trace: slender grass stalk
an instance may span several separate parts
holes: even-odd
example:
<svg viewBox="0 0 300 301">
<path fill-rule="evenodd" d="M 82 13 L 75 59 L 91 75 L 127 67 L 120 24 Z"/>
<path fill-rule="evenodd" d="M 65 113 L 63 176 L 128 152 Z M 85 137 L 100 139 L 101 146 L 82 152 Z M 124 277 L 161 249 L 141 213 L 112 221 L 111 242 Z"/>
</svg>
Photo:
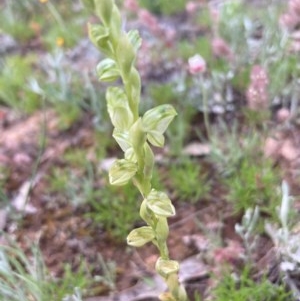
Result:
<svg viewBox="0 0 300 301">
<path fill-rule="evenodd" d="M 84 0 L 87 6 L 93 9 L 103 24 L 89 24 L 89 32 L 90 38 L 95 45 L 106 57 L 97 65 L 97 73 L 100 80 L 110 82 L 121 78 L 124 87 L 117 86 L 109 87 L 106 93 L 107 109 L 114 127 L 113 136 L 124 153 L 124 158 L 116 161 L 109 171 L 109 180 L 112 185 L 125 185 L 131 180 L 143 196 L 143 200 L 140 209 L 140 216 L 146 222 L 146 226 L 135 229 L 128 234 L 127 241 L 130 246 L 140 247 L 151 241 L 159 249 L 160 256 L 156 263 L 156 269 L 165 281 L 168 287 L 168 291 L 160 295 L 160 301 L 187 301 L 186 291 L 179 281 L 178 276 L 179 266 L 178 262 L 170 259 L 167 241 L 169 230 L 167 218 L 175 215 L 175 209 L 167 194 L 152 187 L 152 179 L 154 163 L 154 155 L 150 145 L 163 148 L 165 140 L 164 134 L 169 124 L 177 114 L 173 107 L 167 104 L 158 106 L 147 111 L 143 116 L 139 116 L 139 109 L 141 89 L 140 75 L 134 66 L 137 52 L 141 44 L 141 40 L 136 30 L 125 32 L 122 27 L 121 15 L 113 0 Z"/>
</svg>

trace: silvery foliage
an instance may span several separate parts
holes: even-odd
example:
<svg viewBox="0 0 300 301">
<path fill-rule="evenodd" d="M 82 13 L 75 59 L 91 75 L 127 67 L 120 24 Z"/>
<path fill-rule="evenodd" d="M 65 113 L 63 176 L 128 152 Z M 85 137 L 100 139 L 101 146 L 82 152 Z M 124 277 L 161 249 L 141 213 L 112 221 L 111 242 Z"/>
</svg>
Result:
<svg viewBox="0 0 300 301">
<path fill-rule="evenodd" d="M 235 226 L 235 230 L 238 235 L 243 239 L 243 243 L 246 250 L 246 261 L 251 261 L 251 255 L 256 246 L 258 237 L 253 234 L 255 226 L 256 225 L 259 218 L 259 208 L 257 205 L 254 210 L 250 208 L 246 210 L 246 211 L 242 219 L 242 223 L 240 224 L 236 224 Z"/>
<path fill-rule="evenodd" d="M 293 278 L 300 275 L 300 244 L 299 221 L 294 227 L 290 229 L 290 218 L 292 198 L 289 194 L 289 189 L 288 184 L 284 181 L 282 184 L 282 200 L 280 208 L 278 208 L 278 216 L 281 224 L 281 228 L 276 228 L 270 224 L 266 224 L 265 228 L 267 232 L 273 240 L 278 256 L 279 262 L 279 268 L 283 275 L 283 280 L 285 281 L 292 291 L 294 296 L 299 300 L 300 296 L 300 292 L 295 283 Z"/>
<path fill-rule="evenodd" d="M 75 288 L 74 290 L 74 294 L 65 296 L 62 300 L 63 301 L 82 301 L 82 299 L 81 292 L 79 288 Z"/>
</svg>

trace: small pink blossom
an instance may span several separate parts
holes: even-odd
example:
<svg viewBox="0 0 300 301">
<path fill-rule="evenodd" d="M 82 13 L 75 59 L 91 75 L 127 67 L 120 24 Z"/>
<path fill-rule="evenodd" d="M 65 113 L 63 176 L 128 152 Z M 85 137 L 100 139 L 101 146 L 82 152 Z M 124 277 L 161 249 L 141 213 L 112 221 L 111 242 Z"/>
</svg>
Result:
<svg viewBox="0 0 300 301">
<path fill-rule="evenodd" d="M 246 95 L 248 106 L 251 110 L 255 111 L 266 110 L 268 107 L 268 95 L 266 89 L 262 88 L 263 87 L 258 87 L 251 85 L 247 88 Z"/>
<path fill-rule="evenodd" d="M 269 81 L 268 76 L 266 71 L 262 66 L 258 65 L 254 65 L 252 68 L 250 76 L 251 82 L 253 84 L 256 86 L 264 86 L 268 85 Z"/>
<path fill-rule="evenodd" d="M 266 70 L 262 67 L 258 65 L 254 65 L 256 66 L 253 66 L 251 71 L 250 78 L 251 81 L 246 93 L 247 102 L 250 109 L 256 111 L 260 110 L 264 110 L 268 108 L 269 102 L 268 87 L 269 81 L 268 76 Z"/>
<path fill-rule="evenodd" d="M 193 14 L 197 11 L 199 6 L 196 2 L 193 1 L 189 1 L 186 5 L 185 10 L 186 8 L 187 13 L 192 14 Z"/>
<path fill-rule="evenodd" d="M 214 55 L 218 56 L 216 57 L 221 57 L 229 59 L 231 59 L 233 58 L 233 54 L 231 49 L 229 45 L 221 38 L 214 38 L 212 41 L 212 48 Z"/>
<path fill-rule="evenodd" d="M 168 28 L 164 30 L 163 31 L 164 37 L 166 44 L 167 47 L 172 47 L 174 45 L 174 41 L 176 37 L 176 31 L 174 29 Z"/>
<path fill-rule="evenodd" d="M 209 10 L 210 12 L 210 16 L 212 21 L 214 25 L 217 25 L 219 22 L 220 18 L 220 14 L 219 9 L 216 8 L 212 6 L 211 5 Z"/>
<path fill-rule="evenodd" d="M 25 153 L 16 153 L 13 157 L 13 162 L 17 164 L 18 165 L 22 165 L 26 164 L 24 165 L 31 163 L 31 158 Z"/>
<path fill-rule="evenodd" d="M 280 154 L 280 150 L 282 146 L 282 139 L 281 141 L 280 137 L 268 137 L 265 141 L 263 150 L 265 157 L 275 159 L 273 160 L 277 160 L 279 158 Z"/>
<path fill-rule="evenodd" d="M 135 13 L 138 11 L 139 7 L 138 2 L 135 0 L 125 0 L 124 3 L 124 7 L 128 10 Z"/>
<path fill-rule="evenodd" d="M 284 13 L 280 18 L 279 22 L 281 25 L 289 30 L 293 30 L 299 22 L 299 18 L 296 14 L 292 13 Z"/>
<path fill-rule="evenodd" d="M 288 4 L 288 8 L 290 13 L 293 13 L 299 16 L 300 16 L 300 0 L 290 0 Z"/>
<path fill-rule="evenodd" d="M 214 259 L 217 264 L 218 264 L 227 263 L 225 262 L 233 263 L 237 261 L 243 254 L 245 251 L 244 249 L 238 242 L 234 241 L 229 241 L 228 245 L 226 247 L 222 248 L 218 248 L 214 250 Z"/>
<path fill-rule="evenodd" d="M 276 116 L 277 120 L 281 123 L 283 123 L 290 119 L 291 114 L 289 109 L 285 108 L 282 108 L 278 110 Z"/>
<path fill-rule="evenodd" d="M 202 56 L 198 54 L 197 54 L 188 59 L 188 69 L 191 74 L 196 75 L 194 74 L 204 73 L 206 70 L 206 63 Z"/>
<path fill-rule="evenodd" d="M 155 16 L 153 15 L 148 11 L 144 9 L 140 9 L 138 13 L 139 21 L 144 25 L 151 31 L 155 33 L 160 32 L 160 28 L 157 20 Z"/>
</svg>

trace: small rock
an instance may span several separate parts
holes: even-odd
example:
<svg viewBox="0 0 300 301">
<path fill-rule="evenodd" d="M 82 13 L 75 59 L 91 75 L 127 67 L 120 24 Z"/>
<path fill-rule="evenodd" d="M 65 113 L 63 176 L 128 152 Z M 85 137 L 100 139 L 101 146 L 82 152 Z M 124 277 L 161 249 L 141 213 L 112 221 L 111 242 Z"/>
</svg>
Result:
<svg viewBox="0 0 300 301">
<path fill-rule="evenodd" d="M 183 153 L 187 155 L 196 156 L 202 156 L 207 155 L 210 153 L 211 149 L 210 150 L 210 145 L 196 142 L 194 142 L 189 144 L 183 149 Z"/>
<path fill-rule="evenodd" d="M 285 140 L 281 148 L 280 153 L 282 156 L 284 158 L 290 161 L 292 161 L 296 159 L 299 155 L 299 151 L 295 146 L 291 140 Z"/>
<path fill-rule="evenodd" d="M 266 157 L 270 157 L 276 160 L 279 156 L 280 154 L 280 150 L 282 143 L 282 141 L 273 137 L 268 137 L 265 142 L 264 149 L 264 154 Z"/>
<path fill-rule="evenodd" d="M 4 54 L 11 51 L 16 49 L 17 47 L 17 43 L 10 35 L 4 34 L 0 34 L 0 54 Z"/>
</svg>

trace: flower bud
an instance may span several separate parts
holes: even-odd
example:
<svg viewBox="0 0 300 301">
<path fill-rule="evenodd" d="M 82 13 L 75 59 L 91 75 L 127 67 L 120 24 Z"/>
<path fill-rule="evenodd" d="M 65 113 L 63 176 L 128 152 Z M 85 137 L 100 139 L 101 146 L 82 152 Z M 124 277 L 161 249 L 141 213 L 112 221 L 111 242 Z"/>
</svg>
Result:
<svg viewBox="0 0 300 301">
<path fill-rule="evenodd" d="M 160 257 L 157 261 L 155 266 L 156 270 L 163 278 L 167 278 L 170 274 L 177 273 L 178 273 L 179 269 L 179 265 L 177 261 L 163 259 Z"/>
<path fill-rule="evenodd" d="M 136 53 L 141 46 L 142 42 L 142 40 L 140 36 L 138 31 L 136 30 L 132 30 L 127 33 L 127 36 L 130 42 L 133 47 L 133 48 Z"/>
<path fill-rule="evenodd" d="M 189 1 L 189 3 L 188 1 L 185 7 L 185 9 L 187 12 L 188 13 L 192 15 L 193 14 L 195 14 L 199 8 L 199 4 L 193 1 Z"/>
<path fill-rule="evenodd" d="M 89 36 L 90 39 L 96 47 L 98 47 L 105 55 L 110 56 L 112 52 L 110 46 L 109 42 L 108 44 L 109 38 L 109 31 L 106 27 L 99 25 L 92 24 L 88 24 L 88 28 Z"/>
<path fill-rule="evenodd" d="M 126 10 L 131 11 L 135 13 L 138 12 L 139 8 L 138 2 L 135 0 L 125 0 L 124 3 L 124 8 L 125 6 Z"/>
<path fill-rule="evenodd" d="M 158 216 L 167 217 L 174 216 L 175 214 L 175 209 L 171 202 L 171 201 L 167 195 L 163 192 L 152 189 L 150 193 L 146 198 L 148 208 L 155 214 Z"/>
<path fill-rule="evenodd" d="M 96 70 L 99 80 L 107 82 L 109 82 L 117 80 L 120 76 L 120 74 L 115 62 L 111 59 L 107 58 L 107 59 L 102 60 L 97 66 Z"/>
<path fill-rule="evenodd" d="M 212 41 L 212 50 L 215 56 L 223 58 L 232 59 L 233 57 L 233 53 L 229 45 L 221 38 L 214 38 Z"/>
<path fill-rule="evenodd" d="M 156 237 L 152 228 L 148 226 L 144 226 L 139 228 L 138 228 L 131 231 L 127 238 L 127 243 L 132 246 L 136 247 L 140 247 L 151 241 Z"/>
<path fill-rule="evenodd" d="M 188 59 L 188 69 L 191 74 L 195 75 L 200 73 L 204 73 L 206 70 L 206 63 L 202 56 L 199 55 L 199 53 Z"/>
<path fill-rule="evenodd" d="M 127 184 L 130 179 L 136 174 L 137 170 L 137 164 L 134 162 L 124 159 L 120 159 L 122 160 L 116 160 L 114 164 L 112 166 L 109 171 L 109 178 L 110 184 L 118 186 L 121 186 Z"/>
<path fill-rule="evenodd" d="M 278 110 L 276 116 L 277 120 L 281 123 L 283 123 L 289 120 L 291 116 L 290 110 L 286 108 L 282 108 Z"/>
</svg>

